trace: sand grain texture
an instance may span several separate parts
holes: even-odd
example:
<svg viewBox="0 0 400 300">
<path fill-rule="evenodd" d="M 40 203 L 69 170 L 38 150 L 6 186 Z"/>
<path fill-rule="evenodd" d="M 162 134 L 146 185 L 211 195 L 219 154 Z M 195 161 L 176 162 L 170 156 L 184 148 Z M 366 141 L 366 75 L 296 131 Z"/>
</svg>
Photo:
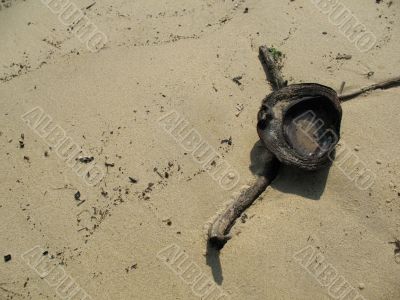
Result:
<svg viewBox="0 0 400 300">
<path fill-rule="evenodd" d="M 400 123 L 400 88 L 377 91 L 343 104 L 342 139 L 377 176 L 375 184 L 367 190 L 360 190 L 334 166 L 327 173 L 304 174 L 285 168 L 273 184 L 247 212 L 247 223 L 238 222 L 232 231 L 233 237 L 220 254 L 221 272 L 206 265 L 204 224 L 253 176 L 249 169 L 251 148 L 257 142 L 256 117 L 262 98 L 271 91 L 258 58 L 258 47 L 263 44 L 273 45 L 285 54 L 283 72 L 289 83 L 316 82 L 339 89 L 341 82 L 346 81 L 345 92 L 398 75 L 400 60 L 400 4 L 396 1 L 388 8 L 388 1 L 346 1 L 346 5 L 378 36 L 377 47 L 365 53 L 360 53 L 310 1 L 243 1 L 181 0 L 99 1 L 85 13 L 108 37 L 107 47 L 93 54 L 38 0 L 14 1 L 0 4 L 0 145 L 0 229 L 0 299 L 57 299 L 56 292 L 21 259 L 21 254 L 37 245 L 47 250 L 72 278 L 95 299 L 198 299 L 187 285 L 156 257 L 159 251 L 173 243 L 179 245 L 208 277 L 213 278 L 232 299 L 330 299 L 328 292 L 294 260 L 293 254 L 307 246 L 317 247 L 342 276 L 367 299 L 400 299 L 400 264 L 395 262 L 393 240 L 400 237 Z M 89 187 L 22 120 L 20 116 L 37 106 L 42 107 L 69 136 L 95 158 L 96 164 L 114 163 L 99 186 Z M 240 183 L 233 191 L 224 191 L 156 121 L 172 109 L 177 110 L 240 174 Z M 353 55 L 351 60 L 336 60 L 337 53 Z M 85 202 L 79 206 L 73 196 L 78 190 Z M 153 182 L 147 201 L 141 194 Z M 220 141 L 230 137 L 234 143 L 230 146 Z M 77 5 L 83 8 L 93 2 L 84 0 Z M 24 134 L 24 149 L 19 146 L 20 134 Z M 6 263 L 1 258 L 12 253 L 12 260 Z M 242 75 L 240 86 L 231 80 Z M 238 103 L 245 108 L 236 116 Z M 129 177 L 137 179 L 136 185 L 129 181 Z M 161 170 L 162 179 L 153 169 Z M 374 72 L 370 79 L 364 74 Z"/>
</svg>

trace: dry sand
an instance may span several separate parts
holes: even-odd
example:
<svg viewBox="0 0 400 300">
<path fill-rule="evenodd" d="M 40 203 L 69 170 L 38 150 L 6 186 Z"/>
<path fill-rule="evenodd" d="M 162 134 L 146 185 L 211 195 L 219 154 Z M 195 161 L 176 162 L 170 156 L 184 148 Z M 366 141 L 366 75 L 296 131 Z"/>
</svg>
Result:
<svg viewBox="0 0 400 300">
<path fill-rule="evenodd" d="M 366 299 L 400 299 L 400 258 L 395 255 L 395 245 L 388 243 L 400 238 L 400 104 L 400 89 L 377 91 L 343 104 L 342 140 L 378 177 L 368 190 L 360 190 L 335 165 L 327 172 L 305 174 L 284 168 L 277 180 L 246 213 L 246 223 L 238 222 L 233 229 L 233 237 L 218 257 L 206 259 L 205 224 L 253 176 L 249 169 L 251 149 L 258 139 L 255 128 L 259 103 L 271 90 L 257 56 L 260 44 L 273 45 L 285 54 L 283 71 L 289 83 L 316 82 L 338 89 L 342 81 L 346 81 L 345 92 L 398 74 L 400 63 L 400 3 L 396 0 L 343 1 L 378 39 L 376 47 L 365 53 L 358 51 L 311 1 L 203 0 L 173 0 L 99 1 L 86 11 L 88 17 L 109 38 L 106 46 L 97 53 L 91 53 L 43 3 L 33 0 L 0 1 L 0 113 L 0 154 L 2 165 L 0 172 L 0 299 L 57 299 L 57 288 L 48 284 L 20 255 L 37 246 L 46 251 L 43 258 L 60 267 L 85 291 L 94 299 L 199 299 L 188 284 L 156 256 L 159 251 L 174 243 L 185 251 L 192 262 L 232 299 L 330 299 L 328 288 L 323 286 L 295 260 L 294 254 L 309 245 L 326 259 L 355 291 Z M 24 123 L 21 116 L 38 105 L 103 168 L 105 162 L 113 163 L 101 184 L 91 187 L 59 158 L 43 139 Z M 233 190 L 225 191 L 156 121 L 172 109 L 178 111 L 224 158 L 240 175 L 240 182 Z M 353 55 L 350 60 L 336 60 L 337 53 Z M 79 8 L 86 8 L 93 1 L 79 1 Z M 240 87 L 231 78 L 243 76 Z M 73 197 L 78 190 L 81 194 L 82 204 Z M 220 142 L 232 136 L 232 146 Z M 245 109 L 236 117 L 238 103 Z M 2 258 L 9 253 L 12 259 L 6 263 Z M 375 73 L 369 78 L 365 75 L 371 71 Z"/>
</svg>

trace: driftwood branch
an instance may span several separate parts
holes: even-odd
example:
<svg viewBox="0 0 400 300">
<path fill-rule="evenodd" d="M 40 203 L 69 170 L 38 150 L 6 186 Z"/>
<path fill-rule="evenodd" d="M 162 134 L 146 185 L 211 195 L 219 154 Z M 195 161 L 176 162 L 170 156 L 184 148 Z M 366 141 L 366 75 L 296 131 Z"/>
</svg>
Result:
<svg viewBox="0 0 400 300">
<path fill-rule="evenodd" d="M 213 224 L 210 230 L 209 235 L 209 240 L 211 244 L 215 246 L 220 250 L 224 245 L 231 237 L 229 234 L 230 229 L 231 229 L 235 222 L 249 206 L 251 206 L 255 199 L 257 199 L 262 192 L 268 187 L 270 183 L 270 179 L 265 176 L 259 176 L 254 184 L 249 188 L 240 194 L 240 195 L 234 202 L 229 205 L 226 209 L 216 220 Z"/>
<path fill-rule="evenodd" d="M 376 89 L 386 89 L 394 87 L 400 86 L 400 76 L 391 79 L 380 82 L 376 84 L 371 85 L 352 92 L 345 94 L 339 96 L 339 100 L 343 102 L 350 100 L 360 95 Z"/>
<path fill-rule="evenodd" d="M 265 190 L 270 184 L 276 176 L 279 166 L 279 162 L 271 152 L 269 158 L 266 162 L 264 168 L 264 174 L 257 177 L 255 183 L 246 190 L 241 193 L 239 197 L 232 202 L 214 221 L 211 226 L 208 233 L 209 243 L 217 249 L 221 249 L 231 237 L 229 233 L 235 222 L 242 214 Z M 267 46 L 261 46 L 259 50 L 260 58 L 264 65 L 268 81 L 269 81 L 274 91 L 284 87 L 288 84 L 283 78 L 272 54 Z M 267 149 L 264 150 L 269 152 Z"/>
<path fill-rule="evenodd" d="M 269 81 L 274 91 L 282 88 L 286 86 L 288 82 L 284 80 L 279 69 L 279 68 L 276 63 L 275 59 L 270 50 L 267 46 L 264 45 L 259 48 L 259 52 L 260 58 L 265 66 L 265 69 L 268 81 Z"/>
<path fill-rule="evenodd" d="M 235 222 L 242 214 L 265 190 L 275 178 L 278 172 L 279 164 L 276 158 L 271 153 L 270 160 L 266 163 L 265 170 L 265 174 L 261 176 L 258 176 L 254 184 L 240 194 L 238 198 L 236 199 L 219 215 L 210 228 L 209 233 L 209 242 L 218 249 L 221 249 L 230 238 L 229 232 Z"/>
</svg>

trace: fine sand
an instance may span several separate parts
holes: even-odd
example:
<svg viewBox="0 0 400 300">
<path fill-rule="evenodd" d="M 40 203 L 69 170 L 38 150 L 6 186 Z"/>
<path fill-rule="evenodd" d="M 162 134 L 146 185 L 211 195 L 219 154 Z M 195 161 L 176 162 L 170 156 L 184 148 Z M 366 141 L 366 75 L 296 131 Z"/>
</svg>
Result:
<svg viewBox="0 0 400 300">
<path fill-rule="evenodd" d="M 0 181 L 0 299 L 62 299 L 62 288 L 45 273 L 56 267 L 71 278 L 72 288 L 80 293 L 69 299 L 84 299 L 86 294 L 95 299 L 201 299 L 190 276 L 181 274 L 185 265 L 210 280 L 203 292 L 220 294 L 222 299 L 329 299 L 336 294 L 346 299 L 400 299 L 400 258 L 395 241 L 400 238 L 400 88 L 375 91 L 343 104 L 342 142 L 376 177 L 372 185 L 363 191 L 337 166 L 314 173 L 306 173 L 286 168 L 232 229 L 232 238 L 219 254 L 206 255 L 206 226 L 217 212 L 255 178 L 250 169 L 250 154 L 257 140 L 256 117 L 262 98 L 272 91 L 258 57 L 258 47 L 264 43 L 284 53 L 282 72 L 289 83 L 316 82 L 338 89 L 345 80 L 344 93 L 400 74 L 400 3 L 396 0 L 342 1 L 378 40 L 371 50 L 362 53 L 310 0 L 118 0 L 76 1 L 77 5 L 109 40 L 99 52 L 92 52 L 39 0 L 2 0 L 0 4 Z M 203 141 L 214 148 L 241 178 L 232 190 L 225 190 L 157 120 L 174 110 L 201 135 Z M 22 116 L 36 107 L 52 119 L 52 126 L 59 126 L 71 140 L 84 150 L 81 155 L 95 158 L 91 163 L 76 162 L 81 168 L 95 163 L 106 173 L 102 181 L 94 186 L 88 185 L 88 174 L 78 175 Z M 322 267 L 330 267 L 336 274 L 337 286 L 346 281 L 341 292 L 323 284 Z M 174 266 L 167 256 L 177 258 Z M 180 261 L 176 251 L 184 251 Z M 352 55 L 345 59 L 337 54 Z"/>
</svg>

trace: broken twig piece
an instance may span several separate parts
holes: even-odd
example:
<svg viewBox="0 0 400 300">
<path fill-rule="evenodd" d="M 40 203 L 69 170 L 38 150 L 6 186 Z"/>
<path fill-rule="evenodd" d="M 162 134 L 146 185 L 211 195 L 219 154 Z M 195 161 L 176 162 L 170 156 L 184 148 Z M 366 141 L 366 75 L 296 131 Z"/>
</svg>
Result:
<svg viewBox="0 0 400 300">
<path fill-rule="evenodd" d="M 254 184 L 240 194 L 239 197 L 229 204 L 227 208 L 216 218 L 209 231 L 209 241 L 216 249 L 221 249 L 230 238 L 229 232 L 235 222 L 247 208 L 251 206 L 256 199 L 260 196 L 275 178 L 278 172 L 279 164 L 276 158 L 271 154 L 270 158 L 265 167 L 266 174 L 258 177 Z"/>
<path fill-rule="evenodd" d="M 376 84 L 371 85 L 349 93 L 342 95 L 339 96 L 339 101 L 343 102 L 347 101 L 367 92 L 378 89 L 386 89 L 394 87 L 400 86 L 400 76 L 391 79 L 380 82 Z"/>
</svg>

